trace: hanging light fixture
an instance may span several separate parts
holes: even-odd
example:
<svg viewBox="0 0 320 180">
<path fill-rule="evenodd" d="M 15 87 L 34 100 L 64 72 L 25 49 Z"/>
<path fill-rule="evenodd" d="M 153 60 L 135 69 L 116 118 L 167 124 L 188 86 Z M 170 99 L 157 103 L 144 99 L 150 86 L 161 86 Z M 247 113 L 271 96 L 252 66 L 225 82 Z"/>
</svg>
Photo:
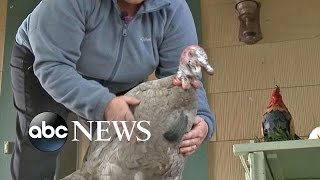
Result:
<svg viewBox="0 0 320 180">
<path fill-rule="evenodd" d="M 235 9 L 237 10 L 240 23 L 239 34 L 239 41 L 243 42 L 247 44 L 254 44 L 258 42 L 258 41 L 262 39 L 262 35 L 260 25 L 260 17 L 259 19 L 260 13 L 260 3 L 254 0 L 235 0 L 236 2 Z"/>
</svg>

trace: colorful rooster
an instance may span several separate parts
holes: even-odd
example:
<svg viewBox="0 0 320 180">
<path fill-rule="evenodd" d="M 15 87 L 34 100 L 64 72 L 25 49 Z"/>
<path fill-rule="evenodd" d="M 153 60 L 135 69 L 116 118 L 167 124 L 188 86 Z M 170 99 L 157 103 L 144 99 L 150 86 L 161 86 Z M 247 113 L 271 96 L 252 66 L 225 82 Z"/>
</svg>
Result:
<svg viewBox="0 0 320 180">
<path fill-rule="evenodd" d="M 295 135 L 294 123 L 291 115 L 283 101 L 281 96 L 279 87 L 277 86 L 276 86 L 272 93 L 269 103 L 268 107 L 263 115 L 262 130 L 263 137 L 265 142 L 272 141 L 281 141 L 299 139 L 299 137 Z"/>
</svg>

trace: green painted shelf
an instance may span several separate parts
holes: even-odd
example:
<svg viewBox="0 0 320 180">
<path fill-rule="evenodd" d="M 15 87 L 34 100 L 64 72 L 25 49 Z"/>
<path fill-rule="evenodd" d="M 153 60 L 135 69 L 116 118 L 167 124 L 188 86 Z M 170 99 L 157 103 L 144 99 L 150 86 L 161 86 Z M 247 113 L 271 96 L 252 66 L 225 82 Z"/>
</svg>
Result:
<svg viewBox="0 0 320 180">
<path fill-rule="evenodd" d="M 310 140 L 309 139 L 305 140 L 281 141 L 275 142 L 268 142 L 241 144 L 234 144 L 233 149 L 234 155 L 239 156 L 240 159 L 244 167 L 245 171 L 246 180 L 320 180 L 320 140 Z"/>
</svg>

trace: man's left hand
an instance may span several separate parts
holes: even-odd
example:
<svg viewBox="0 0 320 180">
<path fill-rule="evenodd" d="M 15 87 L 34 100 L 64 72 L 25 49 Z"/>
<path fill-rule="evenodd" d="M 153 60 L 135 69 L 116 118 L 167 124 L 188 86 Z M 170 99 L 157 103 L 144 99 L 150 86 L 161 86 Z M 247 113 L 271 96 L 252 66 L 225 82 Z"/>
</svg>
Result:
<svg viewBox="0 0 320 180">
<path fill-rule="evenodd" d="M 208 132 L 208 126 L 204 119 L 199 116 L 196 116 L 195 119 L 193 126 L 190 132 L 186 133 L 183 137 L 183 140 L 180 146 L 180 150 L 179 152 L 185 156 L 188 156 L 194 153 L 199 147 L 202 143 L 206 137 Z"/>
</svg>

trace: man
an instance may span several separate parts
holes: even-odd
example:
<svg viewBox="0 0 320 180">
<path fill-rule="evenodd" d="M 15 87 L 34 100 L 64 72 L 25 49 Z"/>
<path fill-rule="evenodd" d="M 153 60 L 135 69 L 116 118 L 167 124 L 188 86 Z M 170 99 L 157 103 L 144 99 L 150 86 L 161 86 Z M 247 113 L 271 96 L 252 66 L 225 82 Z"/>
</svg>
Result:
<svg viewBox="0 0 320 180">
<path fill-rule="evenodd" d="M 55 162 L 58 152 L 40 152 L 31 145 L 28 139 L 28 127 L 33 117 L 42 112 L 47 111 L 58 113 L 66 119 L 69 110 L 88 120 L 129 120 L 134 117 L 128 106 L 139 104 L 139 100 L 134 98 L 121 95 L 143 81 L 155 70 L 158 79 L 176 73 L 180 54 L 185 47 L 192 44 L 197 44 L 197 36 L 192 16 L 185 0 L 43 0 L 24 21 L 18 30 L 16 38 L 16 43 L 13 49 L 11 64 L 12 68 L 11 72 L 15 106 L 17 110 L 17 138 L 11 164 L 12 179 L 33 180 L 52 179 L 55 172 Z M 199 99 L 198 115 L 192 130 L 184 136 L 184 140 L 181 145 L 180 153 L 187 155 L 193 154 L 205 138 L 209 139 L 212 135 L 214 130 L 214 121 L 208 105 L 204 89 L 202 85 L 198 91 Z"/>
</svg>

